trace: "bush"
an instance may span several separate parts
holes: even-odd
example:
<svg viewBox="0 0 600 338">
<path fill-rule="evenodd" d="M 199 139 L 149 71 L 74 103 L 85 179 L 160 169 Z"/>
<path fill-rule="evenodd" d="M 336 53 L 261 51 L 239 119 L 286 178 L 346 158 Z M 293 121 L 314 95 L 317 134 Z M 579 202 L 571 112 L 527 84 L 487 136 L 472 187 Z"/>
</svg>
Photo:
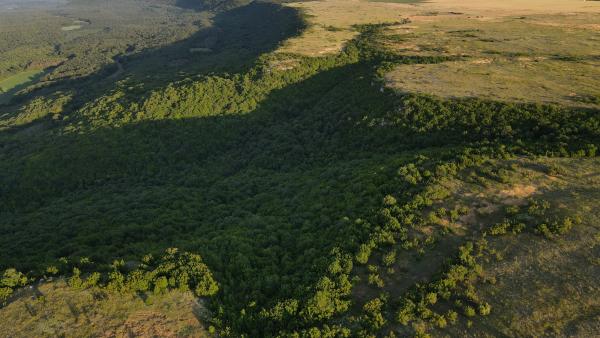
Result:
<svg viewBox="0 0 600 338">
<path fill-rule="evenodd" d="M 434 321 L 436 326 L 440 328 L 445 328 L 447 325 L 448 324 L 446 318 L 444 318 L 444 316 L 437 315 L 439 316 L 436 316 Z"/>
<path fill-rule="evenodd" d="M 13 288 L 21 287 L 26 285 L 28 281 L 27 277 L 22 273 L 16 270 L 11 268 L 4 271 L 4 272 L 0 281 L 0 287 L 4 287 Z"/>
<path fill-rule="evenodd" d="M 47 273 L 51 275 L 57 275 L 59 273 L 59 269 L 55 266 L 53 265 L 46 267 L 46 273 Z"/>
<path fill-rule="evenodd" d="M 455 324 L 457 322 L 458 318 L 458 313 L 452 310 L 449 310 L 446 315 L 446 316 L 448 320 L 451 324 Z"/>
<path fill-rule="evenodd" d="M 371 246 L 365 244 L 361 244 L 359 248 L 359 250 L 355 257 L 357 262 L 361 264 L 365 264 L 368 262 L 371 252 Z"/>
<path fill-rule="evenodd" d="M 508 220 L 504 220 L 503 222 L 493 225 L 490 229 L 490 234 L 493 235 L 501 235 L 506 234 L 511 226 L 510 222 Z"/>
<path fill-rule="evenodd" d="M 519 213 L 520 209 L 519 206 L 515 205 L 510 205 L 505 208 L 505 211 L 508 215 L 513 216 Z"/>
<path fill-rule="evenodd" d="M 429 292 L 431 293 L 427 293 L 427 295 L 425 297 L 426 301 L 430 304 L 436 304 L 438 299 L 437 294 L 434 292 Z"/>
<path fill-rule="evenodd" d="M 158 295 L 159 294 L 163 294 L 167 289 L 169 285 L 167 278 L 163 276 L 164 277 L 160 277 L 154 281 L 154 286 L 153 293 Z"/>
<path fill-rule="evenodd" d="M 28 278 L 22 273 L 16 270 L 11 268 L 4 271 L 4 272 L 0 281 L 0 302 L 5 302 L 12 294 L 14 289 L 20 287 L 24 286 L 28 283 Z"/>
<path fill-rule="evenodd" d="M 409 164 L 398 169 L 398 175 L 406 182 L 413 185 L 417 185 L 420 181 L 421 183 L 422 178 L 421 174 L 418 168 L 412 163 Z"/>
<path fill-rule="evenodd" d="M 370 273 L 368 277 L 368 284 L 371 285 L 375 285 L 380 288 L 383 288 L 385 284 L 384 283 L 383 279 L 376 273 Z"/>
<path fill-rule="evenodd" d="M 491 310 L 491 305 L 488 303 L 484 303 L 479 305 L 479 314 L 483 316 L 486 316 L 490 314 Z"/>
<path fill-rule="evenodd" d="M 376 298 L 366 303 L 363 307 L 363 310 L 366 314 L 366 319 L 369 324 L 371 329 L 376 330 L 380 329 L 384 326 L 386 322 L 382 313 L 381 312 L 384 302 L 380 298 Z"/>
<path fill-rule="evenodd" d="M 386 195 L 384 198 L 383 202 L 385 206 L 393 206 L 397 204 L 397 200 L 392 196 L 390 195 Z"/>
<path fill-rule="evenodd" d="M 383 256 L 382 262 L 384 266 L 389 267 L 395 263 L 396 261 L 396 251 L 394 250 L 392 250 Z"/>
<path fill-rule="evenodd" d="M 406 326 L 416 318 L 415 315 L 416 306 L 414 302 L 412 300 L 408 299 L 404 299 L 404 300 L 396 317 L 398 322 L 401 324 Z"/>
</svg>

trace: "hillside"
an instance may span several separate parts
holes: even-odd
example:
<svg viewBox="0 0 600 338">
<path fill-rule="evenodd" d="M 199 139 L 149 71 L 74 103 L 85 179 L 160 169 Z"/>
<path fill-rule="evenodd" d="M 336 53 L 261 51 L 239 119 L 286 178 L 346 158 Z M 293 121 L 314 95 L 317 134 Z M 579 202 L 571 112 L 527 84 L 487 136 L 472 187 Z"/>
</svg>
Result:
<svg viewBox="0 0 600 338">
<path fill-rule="evenodd" d="M 0 73 L 0 271 L 0 295 L 4 302 L 0 332 L 9 336 L 25 336 L 31 323 L 36 336 L 152 336 L 313 337 L 472 336 L 593 336 L 599 334 L 600 220 L 596 206 L 600 201 L 600 105 L 598 21 L 600 4 L 563 0 L 510 7 L 489 1 L 320 1 L 290 2 L 111 0 L 111 6 L 81 0 L 52 10 L 29 9 L 1 16 Z M 24 15 L 34 18 L 21 30 L 14 28 Z"/>
</svg>

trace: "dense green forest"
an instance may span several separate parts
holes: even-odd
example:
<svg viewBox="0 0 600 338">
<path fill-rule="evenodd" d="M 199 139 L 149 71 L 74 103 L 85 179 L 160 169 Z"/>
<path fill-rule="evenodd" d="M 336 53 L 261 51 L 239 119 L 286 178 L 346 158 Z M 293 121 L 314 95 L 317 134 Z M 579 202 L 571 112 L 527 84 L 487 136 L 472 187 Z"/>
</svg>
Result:
<svg viewBox="0 0 600 338">
<path fill-rule="evenodd" d="M 464 281 L 477 274 L 476 252 L 483 252 L 482 244 L 465 243 L 455 254 L 456 258 L 430 285 L 420 285 L 399 299 L 378 296 L 358 310 L 352 303 L 352 287 L 360 283 L 359 272 L 371 257 L 393 251 L 419 252 L 430 248 L 432 238 L 421 238 L 413 231 L 431 223 L 422 211 L 451 194 L 441 183 L 489 161 L 525 157 L 595 157 L 600 141 L 599 111 L 532 104 L 514 104 L 475 99 L 444 99 L 423 95 L 394 93 L 382 85 L 382 75 L 394 65 L 406 63 L 441 63 L 449 57 L 409 57 L 385 48 L 384 24 L 360 26 L 360 34 L 335 56 L 311 57 L 273 53 L 280 42 L 301 32 L 306 26 L 302 13 L 272 2 L 222 1 L 178 1 L 174 4 L 153 0 L 147 12 L 157 11 L 156 20 L 167 25 L 149 23 L 138 31 L 126 25 L 109 32 L 103 29 L 59 43 L 48 53 L 49 46 L 38 45 L 39 62 L 52 66 L 38 83 L 26 89 L 0 108 L 0 269 L 6 269 L 4 289 L 24 284 L 22 277 L 36 278 L 51 274 L 67 274 L 76 288 L 99 284 L 139 292 L 171 287 L 193 288 L 198 296 L 208 296 L 212 329 L 224 336 L 266 337 L 271 336 L 381 336 L 387 320 L 408 324 L 423 316 L 430 322 L 456 322 L 457 312 L 431 312 L 432 305 L 461 293 Z M 7 74 L 28 68 L 14 51 L 24 37 L 3 31 L 1 55 L 14 55 L 0 65 Z M 460 316 L 487 315 L 491 305 L 471 299 Z M 122 262 L 137 262 L 148 253 L 160 258 L 151 264 L 147 257 L 136 270 Z M 496 233 L 510 232 L 516 220 L 491 230 Z M 567 229 L 558 225 L 542 231 L 552 236 Z M 92 20 L 91 26 L 115 25 Z M 536 219 L 523 226 L 535 230 Z M 426 332 L 417 325 L 410 334 Z M 281 67 L 282 62 L 291 60 L 292 67 Z M 72 9 L 86 4 L 77 0 Z M 135 0 L 118 6 L 134 6 Z"/>
</svg>

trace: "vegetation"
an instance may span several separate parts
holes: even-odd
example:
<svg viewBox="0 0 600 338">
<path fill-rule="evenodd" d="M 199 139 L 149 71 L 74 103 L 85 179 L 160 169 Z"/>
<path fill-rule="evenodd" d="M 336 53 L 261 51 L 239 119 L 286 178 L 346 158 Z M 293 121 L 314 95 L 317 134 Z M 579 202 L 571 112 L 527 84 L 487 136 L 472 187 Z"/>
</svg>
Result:
<svg viewBox="0 0 600 338">
<path fill-rule="evenodd" d="M 400 65 L 436 65 L 461 59 L 455 55 L 411 55 L 390 47 L 396 38 L 388 34 L 391 28 L 410 24 L 410 20 L 356 26 L 357 36 L 339 53 L 314 58 L 280 51 L 281 40 L 298 35 L 307 24 L 300 12 L 269 2 L 222 4 L 186 2 L 154 3 L 161 16 L 176 11 L 178 20 L 207 18 L 207 28 L 174 43 L 152 42 L 153 46 L 115 55 L 122 71 L 94 61 L 86 73 L 71 74 L 50 84 L 26 90 L 2 108 L 0 145 L 0 268 L 5 271 L 0 284 L 0 293 L 9 304 L 14 289 L 48 275 L 62 276 L 69 287 L 84 292 L 124 293 L 154 298 L 188 290 L 205 299 L 208 314 L 201 319 L 218 335 L 254 337 L 328 337 L 416 335 L 485 327 L 479 323 L 503 306 L 488 300 L 490 261 L 500 259 L 499 242 L 524 237 L 539 244 L 561 239 L 588 221 L 554 212 L 550 201 L 532 196 L 526 204 L 510 203 L 482 218 L 481 224 L 454 225 L 474 215 L 473 205 L 457 199 L 455 189 L 469 185 L 472 191 L 510 184 L 519 166 L 508 163 L 520 158 L 538 165 L 542 156 L 595 163 L 600 137 L 598 109 L 526 103 L 511 103 L 475 98 L 445 98 L 414 93 L 399 94 L 384 87 L 386 73 Z M 181 54 L 187 55 L 174 64 L 151 70 Z M 129 39 L 120 35 L 116 50 Z M 202 53 L 190 53 L 190 48 L 204 48 Z M 85 48 L 88 40 L 77 42 L 78 48 Z"/>
<path fill-rule="evenodd" d="M 158 295 L 149 293 L 143 297 L 128 293 L 115 293 L 104 288 L 92 287 L 84 290 L 71 288 L 60 278 L 23 290 L 17 299 L 2 309 L 3 322 L 0 326 L 0 335 L 16 337 L 31 336 L 40 337 L 70 335 L 83 337 L 100 335 L 127 336 L 208 336 L 211 329 L 200 324 L 205 309 L 201 302 L 194 298 L 191 293 L 184 293 L 174 290 Z"/>
</svg>

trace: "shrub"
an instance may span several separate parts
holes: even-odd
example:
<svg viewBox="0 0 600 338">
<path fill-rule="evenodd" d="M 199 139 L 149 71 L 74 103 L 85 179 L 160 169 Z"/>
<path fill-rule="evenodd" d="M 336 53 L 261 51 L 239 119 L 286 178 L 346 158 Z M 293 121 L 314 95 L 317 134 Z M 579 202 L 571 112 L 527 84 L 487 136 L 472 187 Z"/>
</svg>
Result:
<svg viewBox="0 0 600 338">
<path fill-rule="evenodd" d="M 425 297 L 426 301 L 430 304 L 436 304 L 438 299 L 437 294 L 434 292 L 429 292 L 431 293 L 427 293 Z"/>
<path fill-rule="evenodd" d="M 403 303 L 401 304 L 400 308 L 396 317 L 398 322 L 403 325 L 407 325 L 412 321 L 415 319 L 415 314 L 416 306 L 415 304 L 412 300 L 408 299 L 404 299 Z"/>
<path fill-rule="evenodd" d="M 510 205 L 505 208 L 505 212 L 509 215 L 513 216 L 519 213 L 520 209 L 519 206 L 515 205 Z"/>
<path fill-rule="evenodd" d="M 21 287 L 26 285 L 28 280 L 26 276 L 22 273 L 14 269 L 10 268 L 10 269 L 5 270 L 0 281 L 0 287 L 5 287 L 12 288 Z"/>
<path fill-rule="evenodd" d="M 55 266 L 53 265 L 46 267 L 46 273 L 47 273 L 51 275 L 57 275 L 59 273 L 59 269 Z"/>
<path fill-rule="evenodd" d="M 546 212 L 550 207 L 549 201 L 532 199 L 529 202 L 528 210 L 528 214 L 533 217 L 540 216 L 544 216 Z"/>
<path fill-rule="evenodd" d="M 422 178 L 421 174 L 418 168 L 412 163 L 409 164 L 398 169 L 398 175 L 406 182 L 413 185 L 417 185 L 420 181 L 421 183 Z"/>
<path fill-rule="evenodd" d="M 393 206 L 397 204 L 397 200 L 392 196 L 390 195 L 386 195 L 383 201 L 384 205 L 389 206 Z"/>
<path fill-rule="evenodd" d="M 380 288 L 383 288 L 385 284 L 384 283 L 383 279 L 376 273 L 370 273 L 368 277 L 368 284 L 371 285 L 375 285 Z"/>
<path fill-rule="evenodd" d="M 382 260 L 383 264 L 383 265 L 388 267 L 394 264 L 396 260 L 396 251 L 394 250 L 392 250 L 385 255 L 384 255 Z"/>
<path fill-rule="evenodd" d="M 359 250 L 355 257 L 357 262 L 361 264 L 365 264 L 368 262 L 371 252 L 371 248 L 370 246 L 365 244 L 361 244 L 359 248 Z"/>
<path fill-rule="evenodd" d="M 363 309 L 366 314 L 366 319 L 369 324 L 371 329 L 376 330 L 380 329 L 384 326 L 386 322 L 382 313 L 381 312 L 384 302 L 380 298 L 376 298 L 364 304 Z"/>
<path fill-rule="evenodd" d="M 511 225 L 509 221 L 508 220 L 504 220 L 503 222 L 493 225 L 490 229 L 490 234 L 493 235 L 501 235 L 506 234 Z"/>
<path fill-rule="evenodd" d="M 78 289 L 82 287 L 83 283 L 83 281 L 80 276 L 81 272 L 78 268 L 73 268 L 72 275 L 69 279 L 68 277 L 67 283 L 70 287 Z"/>
<path fill-rule="evenodd" d="M 597 152 L 598 148 L 595 144 L 587 144 L 586 147 L 586 152 L 588 157 L 595 157 Z"/>
<path fill-rule="evenodd" d="M 451 324 L 455 324 L 457 322 L 458 318 L 458 313 L 452 310 L 449 310 L 446 315 L 446 316 L 448 320 Z"/>
<path fill-rule="evenodd" d="M 520 222 L 512 225 L 512 230 L 513 234 L 518 234 L 525 230 L 526 226 L 524 223 Z"/>
<path fill-rule="evenodd" d="M 20 287 L 24 286 L 28 283 L 28 278 L 24 274 L 20 272 L 15 269 L 10 268 L 10 269 L 5 270 L 0 280 L 0 302 L 3 303 L 12 295 L 14 289 Z"/>
<path fill-rule="evenodd" d="M 89 288 L 97 286 L 101 278 L 101 274 L 98 272 L 94 272 L 83 282 L 82 287 L 83 288 Z"/>
<path fill-rule="evenodd" d="M 445 316 L 438 315 L 437 317 L 436 315 L 434 322 L 437 327 L 441 328 L 445 328 L 447 325 L 448 324 L 446 318 L 443 317 Z"/>
<path fill-rule="evenodd" d="M 484 301 L 484 303 L 479 305 L 479 314 L 483 316 L 486 316 L 490 314 L 491 310 L 491 306 L 489 303 L 485 303 Z"/>
<path fill-rule="evenodd" d="M 154 288 L 153 290 L 154 294 L 161 294 L 165 292 L 169 286 L 167 278 L 163 276 L 164 277 L 159 277 L 158 279 L 154 281 Z"/>
<path fill-rule="evenodd" d="M 460 213 L 458 209 L 456 208 L 450 211 L 450 220 L 453 222 L 457 221 L 460 217 Z"/>
</svg>

